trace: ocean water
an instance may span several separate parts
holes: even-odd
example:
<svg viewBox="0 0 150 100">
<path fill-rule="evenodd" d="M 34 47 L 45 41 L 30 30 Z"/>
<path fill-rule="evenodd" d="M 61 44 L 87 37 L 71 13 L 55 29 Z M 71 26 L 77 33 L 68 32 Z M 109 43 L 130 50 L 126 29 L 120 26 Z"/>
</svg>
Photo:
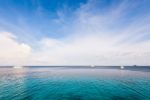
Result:
<svg viewBox="0 0 150 100">
<path fill-rule="evenodd" d="M 0 100 L 150 100 L 150 72 L 146 70 L 129 70 L 111 69 L 94 69 L 75 68 L 24 68 L 20 69 L 8 68 L 0 68 Z"/>
</svg>

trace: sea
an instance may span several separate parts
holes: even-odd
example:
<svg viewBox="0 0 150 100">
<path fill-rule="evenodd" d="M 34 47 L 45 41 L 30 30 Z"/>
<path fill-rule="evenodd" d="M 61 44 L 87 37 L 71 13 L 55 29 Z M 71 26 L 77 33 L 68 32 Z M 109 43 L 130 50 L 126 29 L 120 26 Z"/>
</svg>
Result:
<svg viewBox="0 0 150 100">
<path fill-rule="evenodd" d="M 27 66 L 22 68 L 4 67 L 0 67 L 0 100 L 150 100 L 150 68 L 149 66 L 145 67 L 140 66 L 136 67 L 127 66 L 122 69 L 119 67 L 115 66 L 111 67 L 105 66 L 101 67 L 97 66 L 91 68 L 89 67 L 77 66 L 70 67 L 72 66 L 48 66 L 44 67 L 40 66 Z"/>
</svg>

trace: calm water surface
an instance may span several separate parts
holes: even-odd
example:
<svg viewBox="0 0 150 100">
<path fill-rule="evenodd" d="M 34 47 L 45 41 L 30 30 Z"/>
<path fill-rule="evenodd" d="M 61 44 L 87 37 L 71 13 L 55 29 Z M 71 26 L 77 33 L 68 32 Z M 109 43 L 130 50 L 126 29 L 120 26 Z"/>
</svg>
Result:
<svg viewBox="0 0 150 100">
<path fill-rule="evenodd" d="M 150 72 L 148 71 L 127 70 L 111 69 L 86 69 L 80 68 L 82 69 L 68 68 L 25 68 L 21 69 L 7 68 L 0 68 L 0 100 L 150 100 Z"/>
</svg>

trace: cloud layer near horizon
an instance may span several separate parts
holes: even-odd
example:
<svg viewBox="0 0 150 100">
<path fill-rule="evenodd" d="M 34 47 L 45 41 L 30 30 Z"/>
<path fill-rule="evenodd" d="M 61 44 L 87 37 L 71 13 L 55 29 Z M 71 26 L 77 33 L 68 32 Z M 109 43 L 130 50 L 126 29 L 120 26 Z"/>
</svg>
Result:
<svg viewBox="0 0 150 100">
<path fill-rule="evenodd" d="M 98 9 L 94 8 L 96 3 L 92 1 L 90 1 L 85 4 L 83 4 L 77 9 L 71 13 L 72 16 L 67 17 L 66 12 L 68 12 L 63 9 L 58 11 L 59 18 L 54 20 L 53 21 L 59 24 L 63 24 L 63 28 L 59 29 L 69 33 L 63 38 L 59 38 L 43 37 L 38 41 L 34 42 L 34 44 L 30 43 L 22 42 L 19 41 L 19 37 L 13 33 L 9 32 L 0 32 L 0 64 L 27 65 L 94 65 L 92 64 L 99 65 L 131 65 L 135 64 L 144 65 L 150 65 L 149 58 L 150 60 L 150 42 L 149 38 L 147 39 L 150 35 L 150 14 L 146 12 L 141 12 L 134 15 L 128 13 L 134 13 L 134 9 L 140 6 L 140 3 L 124 2 L 120 3 L 117 7 L 111 5 L 110 9 L 103 11 L 102 9 Z"/>
</svg>

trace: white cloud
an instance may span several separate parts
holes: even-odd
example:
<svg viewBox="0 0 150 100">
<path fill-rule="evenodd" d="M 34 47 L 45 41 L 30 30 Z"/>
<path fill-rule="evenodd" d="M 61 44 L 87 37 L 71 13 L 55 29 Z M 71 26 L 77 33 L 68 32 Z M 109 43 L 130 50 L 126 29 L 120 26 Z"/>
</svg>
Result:
<svg viewBox="0 0 150 100">
<path fill-rule="evenodd" d="M 21 43 L 17 42 L 16 38 L 18 38 L 11 33 L 7 32 L 1 32 L 0 35 L 0 64 L 13 65 L 13 64 L 17 65 L 20 64 L 24 64 L 25 62 L 25 61 L 29 55 L 31 50 L 30 46 L 24 43 Z"/>
<path fill-rule="evenodd" d="M 43 42 L 41 46 L 41 44 L 39 44 L 41 48 L 39 51 L 35 50 L 31 58 L 32 58 L 31 62 L 29 62 L 35 65 L 37 64 L 37 63 L 41 65 L 92 65 L 90 64 L 105 65 L 130 65 L 137 64 L 148 65 L 149 63 L 148 59 L 150 59 L 150 51 L 149 53 L 150 47 L 150 43 L 149 41 L 132 45 L 116 45 L 117 42 L 115 40 L 108 38 L 102 38 L 95 35 L 91 35 L 89 36 L 72 38 L 60 41 L 58 40 L 50 39 L 46 39 L 46 42 Z M 55 40 L 55 44 L 54 42 Z"/>
</svg>

